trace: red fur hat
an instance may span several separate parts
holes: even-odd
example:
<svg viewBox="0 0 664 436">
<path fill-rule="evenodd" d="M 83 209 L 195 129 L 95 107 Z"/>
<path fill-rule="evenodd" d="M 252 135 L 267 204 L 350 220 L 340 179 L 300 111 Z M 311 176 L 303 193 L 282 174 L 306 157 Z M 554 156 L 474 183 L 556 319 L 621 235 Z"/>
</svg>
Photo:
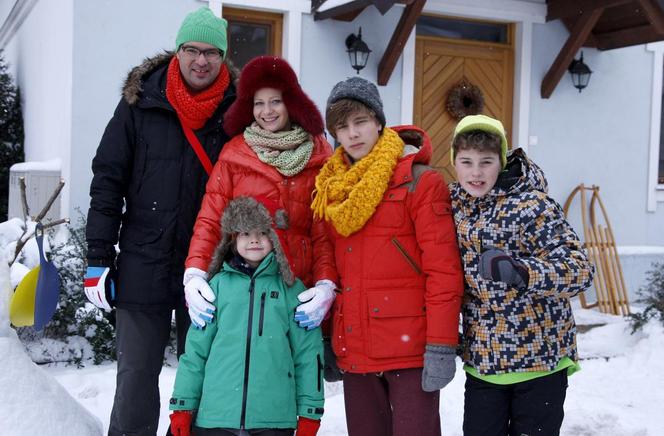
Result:
<svg viewBox="0 0 664 436">
<path fill-rule="evenodd" d="M 241 133 L 254 121 L 253 110 L 253 101 L 254 95 L 259 89 L 268 87 L 280 90 L 289 115 L 289 119 L 299 125 L 312 136 L 323 134 L 324 125 L 322 117 L 314 102 L 304 93 L 293 70 L 285 60 L 275 56 L 261 56 L 255 58 L 245 65 L 240 74 L 237 98 L 224 115 L 224 130 L 231 137 Z"/>
</svg>

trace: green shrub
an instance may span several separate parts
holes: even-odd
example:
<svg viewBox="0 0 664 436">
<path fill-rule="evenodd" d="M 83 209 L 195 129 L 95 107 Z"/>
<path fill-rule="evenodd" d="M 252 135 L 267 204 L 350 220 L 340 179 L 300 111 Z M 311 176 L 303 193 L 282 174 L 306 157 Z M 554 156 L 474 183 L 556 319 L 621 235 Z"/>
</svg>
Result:
<svg viewBox="0 0 664 436">
<path fill-rule="evenodd" d="M 635 303 L 645 304 L 645 308 L 641 313 L 630 314 L 630 321 L 633 333 L 641 329 L 651 318 L 658 318 L 664 326 L 664 262 L 662 263 L 652 263 L 652 269 L 646 273 L 646 283 L 638 292 L 639 297 Z"/>
</svg>

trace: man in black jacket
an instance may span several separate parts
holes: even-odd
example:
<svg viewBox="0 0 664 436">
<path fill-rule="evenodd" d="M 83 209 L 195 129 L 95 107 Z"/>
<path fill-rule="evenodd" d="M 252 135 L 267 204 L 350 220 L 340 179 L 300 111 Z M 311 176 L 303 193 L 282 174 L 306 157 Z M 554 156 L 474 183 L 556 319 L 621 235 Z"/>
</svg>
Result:
<svg viewBox="0 0 664 436">
<path fill-rule="evenodd" d="M 228 138 L 223 130 L 223 115 L 235 97 L 235 89 L 225 57 L 227 49 L 227 23 L 204 7 L 186 16 L 176 37 L 176 51 L 148 59 L 130 72 L 123 89 L 123 95 L 105 131 L 92 164 L 93 176 L 90 191 L 91 199 L 86 231 L 88 247 L 88 268 L 85 280 L 86 297 L 96 306 L 108 311 L 116 307 L 117 386 L 108 434 L 155 435 L 159 418 L 159 395 L 158 380 L 169 335 L 173 308 L 176 312 L 178 355 L 183 352 L 184 340 L 190 322 L 184 299 L 182 278 L 189 242 L 211 168 Z M 116 259 L 116 243 L 120 253 Z"/>
</svg>

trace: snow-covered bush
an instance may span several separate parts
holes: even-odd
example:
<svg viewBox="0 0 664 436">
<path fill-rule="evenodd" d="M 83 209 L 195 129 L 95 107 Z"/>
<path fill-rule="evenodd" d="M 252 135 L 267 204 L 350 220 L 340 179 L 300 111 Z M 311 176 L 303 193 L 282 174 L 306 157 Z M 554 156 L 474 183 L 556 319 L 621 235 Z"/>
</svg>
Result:
<svg viewBox="0 0 664 436">
<path fill-rule="evenodd" d="M 646 305 L 642 312 L 636 313 L 630 315 L 630 321 L 633 333 L 641 329 L 651 318 L 658 318 L 664 325 L 664 263 L 652 263 L 652 269 L 646 273 L 646 283 L 638 292 L 639 297 L 635 302 Z"/>
</svg>

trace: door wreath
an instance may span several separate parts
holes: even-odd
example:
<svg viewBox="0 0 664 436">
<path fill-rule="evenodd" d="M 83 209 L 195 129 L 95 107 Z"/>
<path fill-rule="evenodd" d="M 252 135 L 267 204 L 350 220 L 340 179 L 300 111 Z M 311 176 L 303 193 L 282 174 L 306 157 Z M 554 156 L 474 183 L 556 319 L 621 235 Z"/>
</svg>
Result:
<svg viewBox="0 0 664 436">
<path fill-rule="evenodd" d="M 446 100 L 446 109 L 453 118 L 459 120 L 468 115 L 472 115 L 481 114 L 484 108 L 484 99 L 483 94 L 479 87 L 464 79 L 449 90 Z"/>
</svg>

